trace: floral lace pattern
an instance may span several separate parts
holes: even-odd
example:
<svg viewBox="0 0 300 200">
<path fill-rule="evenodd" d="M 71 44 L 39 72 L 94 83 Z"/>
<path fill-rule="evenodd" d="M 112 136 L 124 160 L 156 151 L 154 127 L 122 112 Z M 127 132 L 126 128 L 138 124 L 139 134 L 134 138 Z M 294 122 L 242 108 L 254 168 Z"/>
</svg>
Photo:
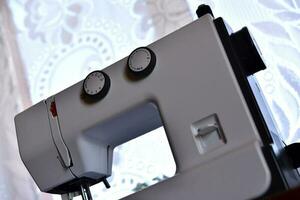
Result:
<svg viewBox="0 0 300 200">
<path fill-rule="evenodd" d="M 255 0 L 251 1 L 221 0 L 203 0 L 199 1 L 185 0 L 104 0 L 100 1 L 92 0 L 9 0 L 8 4 L 12 14 L 13 21 L 17 30 L 16 38 L 23 65 L 26 71 L 32 102 L 35 103 L 71 85 L 84 78 L 86 74 L 95 69 L 101 69 L 129 54 L 134 48 L 145 45 L 177 29 L 191 21 L 197 6 L 203 2 L 212 6 L 215 17 L 222 16 L 235 31 L 246 25 L 253 34 L 264 56 L 268 69 L 260 73 L 256 76 L 276 121 L 282 137 L 287 143 L 299 141 L 300 135 L 300 10 L 300 3 L 296 0 Z M 113 175 L 109 180 L 113 187 L 107 192 L 101 184 L 92 188 L 94 199 L 118 199 L 168 176 L 172 176 L 175 171 L 175 165 L 172 160 L 162 128 L 154 132 L 145 135 L 146 139 L 140 138 L 116 149 L 114 161 Z M 5 161 L 0 167 L 0 199 L 41 199 L 20 160 L 12 159 L 17 157 L 12 114 L 19 111 L 17 93 L 11 76 L 0 75 L 1 79 L 0 89 L 5 92 L 5 98 L 0 99 L 0 107 L 3 111 L 5 118 L 0 120 L 0 126 L 4 131 L 1 136 L 0 158 Z M 8 68 L 1 67 L 7 64 L 0 63 L 1 74 L 10 74 Z M 159 159 L 153 157 L 153 151 L 161 155 Z M 9 149 L 2 148 L 5 144 L 11 145 Z M 123 155 L 130 155 L 131 159 L 125 159 Z M 153 149 L 154 141 L 158 145 Z"/>
<path fill-rule="evenodd" d="M 300 137 L 300 58 L 300 5 L 299 1 L 290 0 L 284 1 L 274 1 L 258 0 L 258 2 L 263 7 L 271 12 L 272 18 L 268 20 L 264 20 L 253 24 L 254 27 L 267 39 L 271 33 L 272 35 L 272 39 L 268 39 L 268 45 L 274 55 L 275 61 L 272 65 L 276 68 L 276 73 L 274 78 L 270 71 L 264 79 L 269 83 L 266 86 L 267 96 L 270 95 L 269 99 L 272 112 L 273 110 L 275 119 L 279 127 L 282 139 L 289 143 L 299 141 Z M 281 99 L 274 98 L 274 94 L 281 96 Z M 273 84 L 274 79 L 277 79 L 277 85 Z"/>
<path fill-rule="evenodd" d="M 199 3 L 205 3 L 210 5 L 213 9 L 215 17 L 222 16 L 232 27 L 235 32 L 244 26 L 247 26 L 254 37 L 262 53 L 267 69 L 256 74 L 256 77 L 260 85 L 275 121 L 281 137 L 287 144 L 300 141 L 300 49 L 300 3 L 296 0 L 267 0 L 241 1 L 237 2 L 233 0 L 221 1 L 223 0 L 203 0 Z M 188 1 L 191 8 L 195 10 L 197 5 L 193 1 Z"/>
<path fill-rule="evenodd" d="M 185 0 L 137 0 L 134 6 L 134 12 L 141 18 L 138 22 L 136 26 L 136 33 L 138 37 L 142 38 L 146 36 L 145 33 L 151 33 L 151 30 L 155 38 L 160 37 L 169 33 L 190 22 L 191 22 L 191 15 L 189 11 L 188 5 L 187 5 Z"/>
<path fill-rule="evenodd" d="M 74 0 L 66 2 L 59 0 L 30 0 L 25 3 L 26 15 L 24 22 L 25 25 L 29 30 L 28 34 L 31 39 L 41 39 L 43 42 L 62 43 L 66 44 L 71 42 L 75 33 L 80 30 L 82 22 L 84 18 L 91 10 L 92 6 L 92 2 L 88 1 L 78 0 Z"/>
<path fill-rule="evenodd" d="M 12 0 L 7 2 L 12 12 L 14 22 L 18 31 L 16 37 L 28 81 L 32 102 L 35 103 L 52 95 L 84 78 L 91 71 L 101 69 L 129 54 L 136 47 L 146 45 L 184 25 L 192 20 L 189 10 L 185 1 L 181 0 L 170 1 L 170 0 L 143 1 L 135 0 L 106 0 L 102 1 L 82 0 Z M 172 176 L 175 172 L 175 165 L 163 129 L 159 129 L 115 149 L 114 156 L 113 173 L 109 180 L 112 186 L 111 190 L 106 190 L 101 183 L 92 188 L 93 197 L 104 199 L 119 199 L 141 188 L 141 182 L 150 185 L 168 176 Z M 150 152 L 156 151 L 161 155 L 158 159 Z M 154 141 L 157 145 L 153 150 Z M 132 158 L 126 160 L 124 156 Z M 136 148 L 140 149 L 137 154 Z"/>
</svg>

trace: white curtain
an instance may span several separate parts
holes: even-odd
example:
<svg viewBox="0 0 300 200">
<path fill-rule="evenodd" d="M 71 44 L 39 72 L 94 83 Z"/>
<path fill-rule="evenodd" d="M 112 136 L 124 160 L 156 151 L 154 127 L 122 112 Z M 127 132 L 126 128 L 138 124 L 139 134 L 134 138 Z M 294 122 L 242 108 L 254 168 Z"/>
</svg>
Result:
<svg viewBox="0 0 300 200">
<path fill-rule="evenodd" d="M 7 50 L 5 54 L 0 54 L 0 86 L 2 94 L 0 101 L 0 108 L 3 112 L 0 116 L 1 139 L 0 144 L 0 199 L 42 199 L 41 195 L 36 189 L 33 182 L 20 161 L 17 150 L 13 124 L 13 115 L 26 107 L 31 103 L 35 103 L 67 87 L 84 78 L 90 71 L 103 68 L 129 54 L 134 48 L 146 45 L 192 21 L 197 6 L 203 3 L 210 4 L 216 17 L 221 16 L 236 30 L 246 25 L 253 34 L 264 56 L 268 69 L 257 76 L 279 128 L 281 136 L 287 143 L 298 141 L 300 137 L 300 10 L 300 4 L 298 0 L 186 0 L 55 0 L 7 0 L 3 9 L 2 16 L 12 19 L 1 23 L 3 30 L 13 30 L 13 32 L 2 31 L 4 37 L 9 41 L 6 46 L 0 42 L 0 52 Z M 118 148 L 115 153 L 113 175 L 109 180 L 113 187 L 106 192 L 101 184 L 92 188 L 92 192 L 95 199 L 117 199 L 174 174 L 175 166 L 163 130 L 159 129 L 140 138 Z M 160 154 L 160 159 L 153 156 L 153 142 L 157 143 L 155 151 Z M 133 158 L 128 160 L 123 155 Z M 30 103 L 26 95 L 30 97 Z"/>
<path fill-rule="evenodd" d="M 0 174 L 0 200 L 25 199 L 31 199 L 33 200 L 38 199 L 36 186 L 22 163 L 18 152 L 17 143 L 14 130 L 14 115 L 21 111 L 26 101 L 22 96 L 23 91 L 18 87 L 17 74 L 20 74 L 16 70 L 12 61 L 12 55 L 10 49 L 10 44 L 7 42 L 9 33 L 7 26 L 7 22 L 6 11 L 5 11 L 2 3 L 0 3 L 0 14 L 1 12 L 0 21 L 1 26 L 0 29 L 0 90 L 1 94 L 0 101 Z"/>
<path fill-rule="evenodd" d="M 200 1 L 209 4 L 212 8 L 216 16 L 222 16 L 232 27 L 235 31 L 244 26 L 248 27 L 253 35 L 262 53 L 267 66 L 267 70 L 261 72 L 256 75 L 257 78 L 271 110 L 278 127 L 281 138 L 288 144 L 298 141 L 300 141 L 300 0 L 247 0 L 211 0 L 195 1 L 189 0 L 190 5 L 194 10 Z"/>
<path fill-rule="evenodd" d="M 23 65 L 14 67 L 24 69 L 31 100 L 33 104 L 71 85 L 84 78 L 90 71 L 103 68 L 129 54 L 134 48 L 146 45 L 163 36 L 192 21 L 192 16 L 185 0 L 105 0 L 99 1 L 83 0 L 8 0 L 7 3 L 15 30 L 14 38 L 18 52 L 12 52 L 19 55 L 16 59 Z M 175 164 L 163 129 L 159 129 L 119 147 L 114 153 L 114 165 L 112 177 L 108 179 L 113 188 L 106 190 L 101 183 L 92 188 L 92 192 L 95 199 L 118 199 L 151 184 L 175 174 Z M 29 199 L 40 198 L 40 194 L 32 190 L 20 198 L 9 197 L 8 199 Z M 13 193 L 20 185 L 10 184 Z M 13 126 L 7 134 L 14 134 Z M 18 166 L 24 166 L 18 159 Z M 27 183 L 32 186 L 32 180 Z M 12 118 L 8 123 L 12 125 Z M 157 144 L 154 149 L 153 143 Z M 17 157 L 17 153 L 12 158 Z M 5 193 L 0 192 L 0 196 Z M 161 155 L 158 159 L 157 154 Z M 25 173 L 28 180 L 29 176 Z"/>
</svg>

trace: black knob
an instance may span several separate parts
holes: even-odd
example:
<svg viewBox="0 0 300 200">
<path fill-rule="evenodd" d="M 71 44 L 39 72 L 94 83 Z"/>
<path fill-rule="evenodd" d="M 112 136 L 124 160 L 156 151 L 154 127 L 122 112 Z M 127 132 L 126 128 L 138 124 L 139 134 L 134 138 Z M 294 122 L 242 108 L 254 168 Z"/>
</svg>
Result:
<svg viewBox="0 0 300 200">
<path fill-rule="evenodd" d="M 99 100 L 106 96 L 107 92 L 108 93 L 110 86 L 110 80 L 109 76 L 105 73 L 101 71 L 93 71 L 86 77 L 83 83 L 83 88 L 84 94 L 88 97 Z"/>
<path fill-rule="evenodd" d="M 253 38 L 251 36 L 247 28 L 245 27 L 240 30 L 230 35 L 230 38 L 235 52 L 242 66 L 243 70 L 247 76 L 252 75 L 258 71 L 266 69 L 266 67 L 261 57 L 255 42 Z"/>
<path fill-rule="evenodd" d="M 203 4 L 201 5 L 197 8 L 196 13 L 198 17 L 199 18 L 207 14 L 209 14 L 213 17 L 214 17 L 213 13 L 210 7 L 210 6 Z"/>
<path fill-rule="evenodd" d="M 153 70 L 155 66 L 156 62 L 156 57 L 153 51 L 150 49 L 146 47 L 142 47 L 135 49 L 129 56 L 127 62 L 127 67 L 130 73 L 136 77 L 137 78 L 141 78 L 149 75 Z"/>
</svg>

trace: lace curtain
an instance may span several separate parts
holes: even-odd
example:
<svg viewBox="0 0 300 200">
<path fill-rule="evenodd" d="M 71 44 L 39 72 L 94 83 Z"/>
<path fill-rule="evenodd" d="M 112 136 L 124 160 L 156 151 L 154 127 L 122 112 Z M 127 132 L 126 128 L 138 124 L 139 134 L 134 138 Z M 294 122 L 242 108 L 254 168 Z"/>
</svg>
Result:
<svg viewBox="0 0 300 200">
<path fill-rule="evenodd" d="M 278 127 L 281 138 L 288 144 L 299 141 L 300 137 L 300 0 L 254 0 L 250 1 L 244 0 L 237 1 L 233 0 L 208 0 L 200 2 L 205 2 L 211 6 L 216 16 L 222 16 L 235 31 L 239 29 L 243 26 L 247 26 L 253 35 L 262 53 L 268 69 L 255 75 L 262 89 Z M 200 1 L 188 1 L 194 10 Z"/>
<path fill-rule="evenodd" d="M 85 0 L 10 0 L 6 2 L 15 29 L 14 42 L 16 43 L 19 57 L 15 60 L 19 60 L 22 66 L 14 66 L 18 69 L 25 69 L 25 76 L 27 81 L 31 102 L 33 104 L 71 85 L 84 78 L 90 71 L 103 68 L 127 55 L 136 47 L 146 45 L 159 38 L 192 21 L 192 16 L 185 1 L 181 0 L 158 1 L 154 0 L 147 1 L 137 0 L 105 0 L 101 1 Z M 147 186 L 171 176 L 175 173 L 175 165 L 163 129 L 161 128 L 117 148 L 114 153 L 114 165 L 112 177 L 108 179 L 113 188 L 106 190 L 101 183 L 92 188 L 93 197 L 96 199 L 101 196 L 101 199 L 118 199 Z M 41 195 L 33 190 L 29 190 L 28 194 L 13 198 L 8 197 L 7 199 L 39 199 Z M 35 189 L 31 181 L 28 181 L 28 185 Z M 158 159 L 154 156 L 158 154 L 162 155 Z M 9 133 L 14 133 L 12 126 Z M 157 143 L 154 150 L 152 143 Z M 12 188 L 20 185 L 11 184 Z M 18 165 L 23 166 L 18 159 Z M 5 174 L 7 169 L 2 169 Z"/>
<path fill-rule="evenodd" d="M 8 29 L 10 23 L 7 17 L 7 13 L 2 2 L 0 4 L 0 14 L 1 12 L 0 21 L 1 25 L 0 30 L 0 89 L 1 93 L 0 102 L 0 107 L 1 111 L 0 118 L 0 130 L 1 128 L 0 137 L 0 199 L 6 200 L 17 199 L 37 199 L 37 189 L 34 184 L 25 167 L 21 164 L 21 160 L 18 153 L 17 142 L 14 132 L 14 126 L 13 121 L 14 115 L 21 111 L 24 105 L 29 104 L 26 100 L 26 96 L 22 90 L 17 86 L 23 81 L 18 76 L 22 70 L 17 71 L 14 65 L 13 57 L 11 51 L 12 44 L 8 42 L 11 33 Z"/>
<path fill-rule="evenodd" d="M 100 1 L 92 0 L 8 0 L 2 3 L 2 39 L 0 43 L 1 56 L 0 61 L 0 77 L 2 96 L 0 100 L 0 107 L 2 111 L 0 118 L 1 137 L 0 144 L 0 199 L 40 199 L 51 198 L 47 196 L 41 196 L 20 160 L 17 150 L 13 124 L 13 115 L 31 104 L 35 103 L 67 87 L 84 78 L 90 71 L 103 68 L 127 55 L 136 47 L 146 45 L 192 21 L 195 17 L 194 12 L 199 4 L 205 3 L 211 6 L 216 17 L 222 16 L 236 31 L 246 24 L 254 36 L 264 56 L 268 69 L 263 72 L 258 73 L 257 77 L 279 128 L 281 136 L 287 143 L 298 141 L 300 137 L 300 10 L 300 3 L 296 0 L 201 0 L 104 0 Z M 113 187 L 106 192 L 100 183 L 91 189 L 95 199 L 118 199 L 151 184 L 173 175 L 175 171 L 175 165 L 162 128 L 140 138 L 118 148 L 115 153 L 113 175 L 109 180 Z M 153 147 L 154 140 L 157 145 L 156 150 L 161 155 L 158 159 L 153 154 Z M 124 156 L 133 158 L 128 161 Z"/>
</svg>

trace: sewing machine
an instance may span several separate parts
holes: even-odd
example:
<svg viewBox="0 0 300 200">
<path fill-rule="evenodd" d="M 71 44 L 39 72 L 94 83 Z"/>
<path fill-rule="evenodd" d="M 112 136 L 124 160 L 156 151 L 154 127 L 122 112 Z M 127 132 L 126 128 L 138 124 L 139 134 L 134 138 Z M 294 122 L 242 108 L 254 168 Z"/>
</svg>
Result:
<svg viewBox="0 0 300 200">
<path fill-rule="evenodd" d="M 115 147 L 163 125 L 178 169 L 175 176 L 124 198 L 126 200 L 136 199 L 149 200 L 200 199 L 248 199 L 264 197 L 296 186 L 299 182 L 299 176 L 296 169 L 299 165 L 296 158 L 288 155 L 282 142 L 278 136 L 276 128 L 253 74 L 266 68 L 254 43 L 246 27 L 234 34 L 221 18 L 214 19 L 209 6 L 201 5 L 197 12 L 199 19 L 155 42 L 146 47 L 137 48 L 127 57 L 102 70 L 90 73 L 85 79 L 18 114 L 15 119 L 18 142 L 21 158 L 42 192 L 61 194 L 64 199 L 70 199 L 79 194 L 85 199 L 92 199 L 89 189 L 91 185 L 102 182 L 109 188 L 106 178 L 111 175 L 113 152 Z"/>
</svg>

